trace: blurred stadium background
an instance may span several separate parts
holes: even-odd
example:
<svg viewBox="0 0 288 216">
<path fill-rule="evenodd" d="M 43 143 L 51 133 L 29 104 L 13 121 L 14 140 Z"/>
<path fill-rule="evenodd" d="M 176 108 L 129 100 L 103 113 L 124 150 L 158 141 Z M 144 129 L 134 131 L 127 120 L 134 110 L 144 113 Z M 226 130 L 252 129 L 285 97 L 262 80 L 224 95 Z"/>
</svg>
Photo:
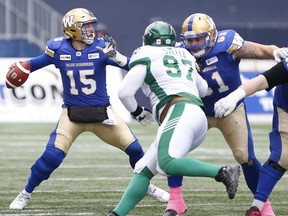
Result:
<svg viewBox="0 0 288 216">
<path fill-rule="evenodd" d="M 118 48 L 123 54 L 130 56 L 136 47 L 141 46 L 143 31 L 147 25 L 156 20 L 163 20 L 172 24 L 175 28 L 179 37 L 183 20 L 192 13 L 201 12 L 209 14 L 214 20 L 218 29 L 231 28 L 239 32 L 244 39 L 267 44 L 274 44 L 281 46 L 287 46 L 288 25 L 287 0 L 244 0 L 240 1 L 232 0 L 219 0 L 211 2 L 210 0 L 182 0 L 178 2 L 171 0 L 148 0 L 144 1 L 134 0 L 108 0 L 102 1 L 80 0 L 0 0 L 0 46 L 0 62 L 2 66 L 0 76 L 0 121 L 45 121 L 56 121 L 58 117 L 55 113 L 59 112 L 59 104 L 61 104 L 61 87 L 60 78 L 53 66 L 45 68 L 46 73 L 35 73 L 23 87 L 13 91 L 8 91 L 5 87 L 5 76 L 8 66 L 18 58 L 22 59 L 36 56 L 42 53 L 48 40 L 62 35 L 61 20 L 64 14 L 72 8 L 83 7 L 90 9 L 99 20 L 107 26 L 109 34 L 113 36 L 118 43 Z M 253 120 L 270 122 L 272 107 L 272 93 L 263 91 L 247 99 L 249 116 Z M 125 120 L 130 121 L 130 117 L 117 98 L 117 88 L 122 79 L 124 72 L 119 70 L 114 73 L 108 73 L 108 89 L 111 95 L 112 103 L 124 116 Z M 274 61 L 250 61 L 243 60 L 241 64 L 242 80 L 248 79 L 267 69 L 273 65 Z M 143 96 L 142 92 L 138 91 L 137 96 L 142 102 L 142 106 L 150 106 L 147 98 Z M 22 114 L 16 111 L 21 108 Z M 23 115 L 24 111 L 28 115 Z"/>
<path fill-rule="evenodd" d="M 42 53 L 48 40 L 55 37 L 62 36 L 61 23 L 62 16 L 69 10 L 76 7 L 84 7 L 90 9 L 100 21 L 106 25 L 111 36 L 116 39 L 120 51 L 129 57 L 134 49 L 141 45 L 143 32 L 146 26 L 154 20 L 165 20 L 174 26 L 179 37 L 183 20 L 192 13 L 201 12 L 209 14 L 214 20 L 218 29 L 231 28 L 237 30 L 244 39 L 267 44 L 275 44 L 279 46 L 287 46 L 288 24 L 288 0 L 201 0 L 144 0 L 105 0 L 101 1 L 83 0 L 0 0 L 0 63 L 1 67 L 0 78 L 0 215 L 102 215 L 113 207 L 119 199 L 132 174 L 126 155 L 120 154 L 118 150 L 107 145 L 93 135 L 88 133 L 78 138 L 66 160 L 48 182 L 44 182 L 35 192 L 31 201 L 26 210 L 20 213 L 8 210 L 9 204 L 26 183 L 31 164 L 42 153 L 50 133 L 53 129 L 58 118 L 62 101 L 60 77 L 54 66 L 47 67 L 38 73 L 32 74 L 24 86 L 13 90 L 7 90 L 5 86 L 5 76 L 9 66 L 12 62 L 33 57 Z M 222 186 L 207 179 L 185 180 L 184 193 L 189 209 L 187 215 L 204 216 L 208 215 L 221 216 L 242 216 L 252 200 L 252 196 L 245 184 L 243 174 L 240 180 L 239 193 L 235 200 L 228 200 Z M 268 142 L 268 134 L 271 127 L 272 99 L 273 93 L 263 91 L 247 99 L 249 116 L 253 122 L 252 129 L 255 142 L 255 151 L 262 163 L 269 156 Z M 156 132 L 157 124 L 145 128 L 132 122 L 130 116 L 117 99 L 117 87 L 121 81 L 124 72 L 110 67 L 108 73 L 108 90 L 111 95 L 112 103 L 130 125 L 146 150 L 153 140 Z M 211 163 L 226 164 L 235 163 L 223 138 L 218 131 L 210 130 L 205 142 L 191 155 Z M 287 216 L 287 174 L 283 181 L 279 182 L 270 198 L 278 216 Z M 272 66 L 275 61 L 266 61 L 242 60 L 241 67 L 243 80 L 253 77 Z M 130 215 L 162 215 L 165 205 L 157 203 L 150 199 L 145 199 Z M 153 182 L 167 190 L 166 180 L 158 176 Z M 140 91 L 137 96 L 145 106 L 149 103 Z"/>
</svg>

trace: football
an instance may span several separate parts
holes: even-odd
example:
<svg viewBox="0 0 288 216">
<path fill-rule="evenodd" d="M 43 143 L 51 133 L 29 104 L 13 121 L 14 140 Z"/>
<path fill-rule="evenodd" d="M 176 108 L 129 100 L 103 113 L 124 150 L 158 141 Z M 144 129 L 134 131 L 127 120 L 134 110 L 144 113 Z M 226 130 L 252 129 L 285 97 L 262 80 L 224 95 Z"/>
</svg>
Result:
<svg viewBox="0 0 288 216">
<path fill-rule="evenodd" d="M 10 66 L 6 76 L 6 87 L 9 88 L 14 88 L 20 86 L 24 84 L 28 78 L 30 73 L 30 65 L 28 61 L 22 61 L 14 63 Z"/>
</svg>

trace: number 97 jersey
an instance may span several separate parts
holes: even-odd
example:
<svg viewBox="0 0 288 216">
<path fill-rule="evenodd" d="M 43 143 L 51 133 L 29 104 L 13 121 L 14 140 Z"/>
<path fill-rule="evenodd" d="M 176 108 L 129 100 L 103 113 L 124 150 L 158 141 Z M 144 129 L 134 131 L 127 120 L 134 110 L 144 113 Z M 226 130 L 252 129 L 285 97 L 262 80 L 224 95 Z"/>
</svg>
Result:
<svg viewBox="0 0 288 216">
<path fill-rule="evenodd" d="M 136 65 L 146 65 L 146 76 L 142 88 L 145 95 L 150 98 L 150 100 L 154 113 L 156 110 L 156 106 L 161 102 L 166 101 L 168 96 L 182 96 L 190 99 L 199 105 L 202 105 L 202 101 L 200 97 L 203 93 L 205 96 L 207 89 L 207 84 L 198 73 L 196 66 L 196 60 L 187 50 L 182 48 L 168 47 L 142 46 L 134 52 L 130 60 L 130 68 L 132 68 Z M 204 86 L 203 90 L 200 86 Z"/>
</svg>

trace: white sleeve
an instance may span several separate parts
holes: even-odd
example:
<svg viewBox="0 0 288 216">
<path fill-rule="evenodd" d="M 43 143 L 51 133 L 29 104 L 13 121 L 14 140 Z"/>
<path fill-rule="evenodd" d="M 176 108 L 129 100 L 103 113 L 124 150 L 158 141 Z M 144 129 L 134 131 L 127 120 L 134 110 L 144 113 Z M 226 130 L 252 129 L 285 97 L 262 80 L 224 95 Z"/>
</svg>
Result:
<svg viewBox="0 0 288 216">
<path fill-rule="evenodd" d="M 208 85 L 206 81 L 207 80 L 204 80 L 197 72 L 196 79 L 196 84 L 198 89 L 199 95 L 202 98 L 206 96 L 208 92 Z"/>
<path fill-rule="evenodd" d="M 129 112 L 134 112 L 137 108 L 138 105 L 136 99 L 135 100 L 135 95 L 137 91 L 142 85 L 146 76 L 146 65 L 136 65 L 130 70 L 128 71 L 121 84 L 118 92 L 118 96 L 122 103 Z"/>
</svg>

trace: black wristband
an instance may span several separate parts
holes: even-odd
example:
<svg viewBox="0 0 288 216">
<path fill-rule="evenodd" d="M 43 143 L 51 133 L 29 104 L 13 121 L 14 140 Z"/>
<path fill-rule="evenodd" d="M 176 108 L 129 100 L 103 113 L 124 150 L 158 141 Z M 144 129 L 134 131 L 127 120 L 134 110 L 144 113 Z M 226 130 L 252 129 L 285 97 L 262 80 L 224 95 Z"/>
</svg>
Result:
<svg viewBox="0 0 288 216">
<path fill-rule="evenodd" d="M 140 115 L 143 110 L 140 106 L 137 106 L 137 109 L 133 112 L 131 112 L 131 115 L 135 117 L 139 115 Z"/>
</svg>

